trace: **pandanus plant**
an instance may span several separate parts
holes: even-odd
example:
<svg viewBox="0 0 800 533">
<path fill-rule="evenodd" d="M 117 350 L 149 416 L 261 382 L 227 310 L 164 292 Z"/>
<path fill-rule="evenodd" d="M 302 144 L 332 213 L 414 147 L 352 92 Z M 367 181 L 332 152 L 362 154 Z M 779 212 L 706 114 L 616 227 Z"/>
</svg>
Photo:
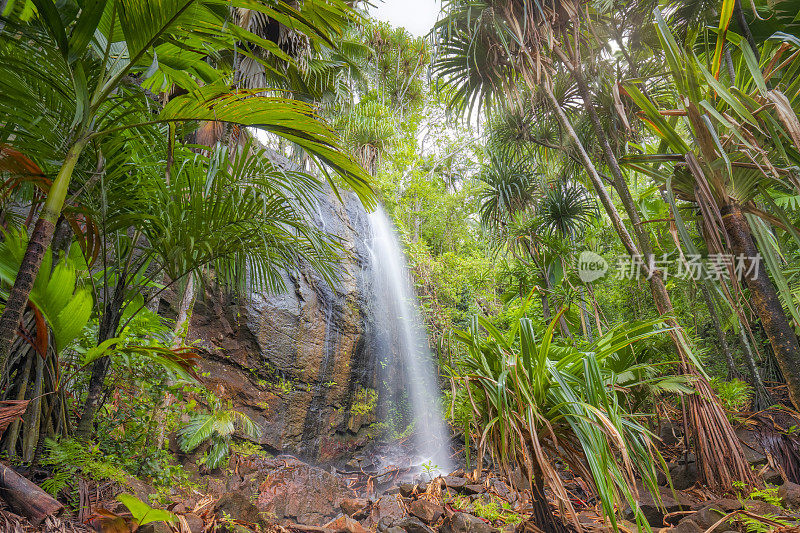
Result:
<svg viewBox="0 0 800 533">
<path fill-rule="evenodd" d="M 538 339 L 533 322 L 529 318 L 519 317 L 505 333 L 483 317 L 473 317 L 470 330 L 455 332 L 455 337 L 468 349 L 459 383 L 466 388 L 473 412 L 473 428 L 480 436 L 478 458 L 488 450 L 507 472 L 519 464 L 531 484 L 535 525 L 545 531 L 569 531 L 567 525 L 553 515 L 548 506 L 545 489 L 549 489 L 557 501 L 562 518 L 580 528 L 576 514 L 555 464 L 558 459 L 583 479 L 591 483 L 612 526 L 617 527 L 616 508 L 626 503 L 634 510 L 639 529 L 650 529 L 638 506 L 637 476 L 641 478 L 644 487 L 657 498 L 656 466 L 664 463 L 653 442 L 653 436 L 626 404 L 626 394 L 637 387 L 689 392 L 682 378 L 657 378 L 653 366 L 639 362 L 632 349 L 635 343 L 666 331 L 659 322 L 638 322 L 618 326 L 583 350 L 554 344 L 553 334 L 558 320 L 557 316 Z"/>
<path fill-rule="evenodd" d="M 446 17 L 438 23 L 437 55 L 433 70 L 454 86 L 454 106 L 473 107 L 477 103 L 492 105 L 496 101 L 520 102 L 521 87 L 533 94 L 543 95 L 553 115 L 571 142 L 601 204 L 626 251 L 633 256 L 652 257 L 653 253 L 649 234 L 644 227 L 607 135 L 602 128 L 582 63 L 584 8 L 578 0 L 550 0 L 543 2 L 524 0 L 451 0 L 445 4 Z M 680 371 L 695 377 L 694 384 L 698 394 L 688 397 L 689 425 L 694 436 L 695 451 L 702 465 L 701 478 L 714 487 L 731 489 L 733 481 L 751 482 L 753 477 L 738 440 L 701 370 L 684 331 L 674 318 L 674 308 L 661 271 L 643 261 L 640 269 L 648 280 L 656 309 L 665 316 L 672 327 L 669 334 L 681 359 Z M 566 71 L 578 87 L 584 110 L 591 119 L 594 134 L 612 175 L 611 180 L 630 220 L 633 231 L 628 230 L 597 167 L 564 108 L 553 93 L 553 80 Z M 727 462 L 717 460 L 719 453 L 730 458 Z"/>
<path fill-rule="evenodd" d="M 788 386 L 791 402 L 800 408 L 800 344 L 783 306 L 784 302 L 799 325 L 800 315 L 781 270 L 770 238 L 772 227 L 781 228 L 800 243 L 800 235 L 781 208 L 775 204 L 769 191 L 797 191 L 799 187 L 793 166 L 800 162 L 800 122 L 787 94 L 796 94 L 800 52 L 787 43 L 772 50 L 771 58 L 765 55 L 763 71 L 750 45 L 741 37 L 722 30 L 727 27 L 723 16 L 714 56 L 704 61 L 678 45 L 658 10 L 657 28 L 671 76 L 671 100 L 657 103 L 645 96 L 639 84 L 631 82 L 624 85 L 626 92 L 642 110 L 643 119 L 660 143 L 658 154 L 631 155 L 623 159 L 628 165 L 650 175 L 667 187 L 673 213 L 677 212 L 675 198 L 694 204 L 701 214 L 699 222 L 710 253 L 731 254 L 745 261 L 743 280 L 752 297 L 750 304 L 760 320 Z M 726 37 L 739 53 L 739 74 L 726 82 L 720 65 Z M 738 301 L 739 281 L 732 264 L 728 272 L 733 291 L 723 287 L 742 323 L 747 323 Z M 686 248 L 693 246 L 684 227 L 680 228 Z"/>
</svg>

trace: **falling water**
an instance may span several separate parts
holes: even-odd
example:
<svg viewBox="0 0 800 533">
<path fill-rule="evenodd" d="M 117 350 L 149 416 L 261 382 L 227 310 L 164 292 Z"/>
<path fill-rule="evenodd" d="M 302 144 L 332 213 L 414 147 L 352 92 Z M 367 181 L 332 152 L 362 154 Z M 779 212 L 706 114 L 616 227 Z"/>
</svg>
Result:
<svg viewBox="0 0 800 533">
<path fill-rule="evenodd" d="M 438 405 L 439 391 L 436 380 L 435 365 L 429 346 L 425 327 L 419 312 L 418 302 L 414 294 L 404 255 L 393 227 L 384 211 L 380 207 L 368 216 L 372 234 L 372 241 L 369 247 L 373 264 L 372 304 L 376 327 L 382 331 L 385 341 L 379 344 L 386 350 L 393 351 L 398 360 L 391 364 L 392 358 L 384 358 L 391 362 L 385 370 L 388 376 L 399 371 L 395 365 L 401 366 L 407 394 L 410 413 L 416 422 L 414 437 L 420 457 L 415 458 L 419 464 L 429 461 L 446 473 L 452 467 L 449 455 L 449 433 Z"/>
</svg>

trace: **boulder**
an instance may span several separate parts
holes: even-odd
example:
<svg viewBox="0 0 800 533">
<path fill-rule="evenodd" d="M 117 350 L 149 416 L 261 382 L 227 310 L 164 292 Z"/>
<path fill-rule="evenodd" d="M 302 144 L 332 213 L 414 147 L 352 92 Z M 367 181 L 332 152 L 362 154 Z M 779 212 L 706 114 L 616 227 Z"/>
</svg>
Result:
<svg viewBox="0 0 800 533">
<path fill-rule="evenodd" d="M 370 514 L 367 518 L 366 525 L 370 527 L 376 524 L 380 527 L 382 523 L 385 529 L 394 526 L 396 523 L 407 515 L 404 505 L 399 500 L 397 495 L 383 496 L 373 504 Z"/>
<path fill-rule="evenodd" d="M 259 509 L 251 502 L 249 494 L 238 491 L 224 493 L 216 505 L 216 513 L 218 517 L 227 516 L 237 520 L 252 524 L 258 524 L 262 521 Z"/>
<path fill-rule="evenodd" d="M 761 465 L 766 464 L 767 460 L 766 454 L 763 447 L 760 442 L 757 433 L 744 427 L 737 427 L 735 432 L 741 443 L 745 458 L 752 465 Z"/>
<path fill-rule="evenodd" d="M 644 486 L 640 482 L 636 485 L 639 493 L 639 499 L 638 504 L 645 518 L 652 527 L 663 527 L 665 513 L 691 509 L 691 502 L 684 498 L 682 494 L 677 494 L 678 500 L 676 500 L 668 489 L 662 489 L 660 494 L 662 505 L 658 504 Z M 623 512 L 623 517 L 627 519 L 633 519 L 636 514 L 627 504 Z"/>
<path fill-rule="evenodd" d="M 412 502 L 409 508 L 410 513 L 418 518 L 427 524 L 432 524 L 438 522 L 443 515 L 445 511 L 443 507 L 428 500 L 421 499 Z"/>
<path fill-rule="evenodd" d="M 398 486 L 399 494 L 405 498 L 411 497 L 414 492 L 417 488 L 417 485 L 412 483 L 402 483 Z"/>
<path fill-rule="evenodd" d="M 502 480 L 495 478 L 491 480 L 491 487 L 494 492 L 501 498 L 509 502 L 510 503 L 514 503 L 518 498 L 518 493 Z"/>
<path fill-rule="evenodd" d="M 706 528 L 700 526 L 693 520 L 689 518 L 685 518 L 678 523 L 674 528 L 670 530 L 670 533 L 703 533 Z"/>
<path fill-rule="evenodd" d="M 769 514 L 778 515 L 784 514 L 784 512 L 781 508 L 760 500 L 749 499 L 744 502 L 745 509 L 756 514 L 763 515 Z"/>
<path fill-rule="evenodd" d="M 467 513 L 459 512 L 446 519 L 440 529 L 441 533 L 497 533 L 498 529 L 493 527 L 480 519 Z"/>
<path fill-rule="evenodd" d="M 764 482 L 768 484 L 776 486 L 780 486 L 783 482 L 783 477 L 780 473 L 775 470 L 771 468 L 768 468 L 761 473 L 761 477 Z"/>
<path fill-rule="evenodd" d="M 205 524 L 203 519 L 199 516 L 193 513 L 188 513 L 182 516 L 188 527 L 190 533 L 203 533 L 205 528 Z"/>
<path fill-rule="evenodd" d="M 672 480 L 673 487 L 677 490 L 685 490 L 695 485 L 698 479 L 698 472 L 696 462 L 688 462 L 690 463 L 679 464 L 675 465 L 670 471 L 670 476 Z"/>
<path fill-rule="evenodd" d="M 432 529 L 426 525 L 419 519 L 415 517 L 406 517 L 396 522 L 394 527 L 397 527 L 403 530 L 407 533 L 434 533 Z"/>
<path fill-rule="evenodd" d="M 468 484 L 463 486 L 463 492 L 466 494 L 478 494 L 482 493 L 486 491 L 486 487 L 481 484 Z"/>
<path fill-rule="evenodd" d="M 311 466 L 291 456 L 280 456 L 263 461 L 261 472 L 266 476 L 258 488 L 256 504 L 260 511 L 280 519 L 308 525 L 320 526 L 337 515 L 342 501 L 349 491 L 344 482 L 339 477 L 319 468 Z"/>
<path fill-rule="evenodd" d="M 716 523 L 728 513 L 718 505 L 712 503 L 705 506 L 687 517 L 705 530 L 706 530 Z M 716 533 L 731 529 L 736 525 L 730 521 L 726 521 L 719 525 L 712 531 Z"/>
<path fill-rule="evenodd" d="M 737 499 L 729 498 L 722 498 L 720 499 L 714 500 L 706 502 L 704 507 L 708 507 L 722 511 L 727 514 L 733 511 L 744 509 L 741 501 Z"/>
<path fill-rule="evenodd" d="M 683 430 L 680 426 L 669 421 L 667 421 L 661 425 L 659 432 L 659 437 L 665 446 L 674 446 L 678 444 L 683 434 Z"/>
<path fill-rule="evenodd" d="M 323 527 L 338 533 L 370 533 L 370 530 L 361 525 L 359 522 L 348 516 L 344 515 L 336 519 L 327 523 Z"/>
<path fill-rule="evenodd" d="M 800 485 L 791 482 L 787 482 L 779 487 L 778 492 L 779 497 L 783 500 L 784 504 L 789 508 L 797 510 L 800 509 Z"/>
<path fill-rule="evenodd" d="M 369 504 L 368 500 L 361 498 L 345 498 L 340 503 L 340 507 L 347 516 L 351 516 L 356 515 L 360 511 L 364 510 Z"/>
<path fill-rule="evenodd" d="M 443 479 L 446 487 L 454 490 L 459 491 L 465 487 L 469 483 L 465 478 L 452 476 L 445 476 Z"/>
</svg>

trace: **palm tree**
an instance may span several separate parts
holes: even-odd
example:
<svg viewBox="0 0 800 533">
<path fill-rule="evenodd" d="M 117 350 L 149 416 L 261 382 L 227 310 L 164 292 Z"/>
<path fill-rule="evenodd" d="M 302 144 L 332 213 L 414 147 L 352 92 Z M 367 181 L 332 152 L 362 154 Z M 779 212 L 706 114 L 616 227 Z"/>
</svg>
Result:
<svg viewBox="0 0 800 533">
<path fill-rule="evenodd" d="M 800 407 L 800 344 L 785 311 L 776 286 L 769 277 L 770 272 L 780 283 L 784 275 L 775 266 L 774 253 L 764 239 L 757 248 L 755 239 L 762 235 L 765 224 L 774 224 L 794 234 L 795 230 L 781 221 L 786 218 L 773 202 L 774 215 L 760 208 L 757 201 L 772 202 L 765 189 L 783 186 L 792 173 L 779 165 L 797 164 L 797 160 L 784 156 L 791 153 L 781 145 L 794 139 L 789 132 L 777 130 L 775 126 L 794 117 L 794 124 L 798 120 L 787 99 L 779 89 L 769 89 L 748 43 L 738 47 L 750 77 L 741 76 L 734 82 L 740 91 L 755 91 L 755 97 L 738 97 L 717 81 L 696 56 L 680 49 L 659 13 L 658 33 L 664 45 L 672 76 L 675 107 L 694 139 L 685 140 L 678 125 L 669 124 L 658 111 L 658 107 L 633 84 L 626 85 L 626 90 L 642 109 L 656 136 L 665 143 L 671 153 L 647 156 L 632 156 L 626 159 L 636 168 L 638 163 L 665 162 L 673 167 L 673 175 L 668 175 L 648 165 L 643 169 L 670 188 L 677 198 L 695 204 L 701 213 L 702 232 L 711 253 L 731 253 L 745 262 L 748 272 L 741 276 L 752 297 L 751 303 L 771 344 L 788 386 L 792 404 Z M 747 107 L 760 101 L 777 115 L 770 120 L 768 112 L 754 116 Z M 786 293 L 785 301 L 797 319 L 798 314 L 792 297 Z M 738 276 L 730 272 L 734 295 L 740 290 Z M 741 309 L 732 301 L 743 325 L 746 321 Z M 768 268 L 761 268 L 760 261 L 763 256 Z M 778 71 L 774 81 L 781 84 Z M 764 135 L 764 131 L 773 131 L 774 135 Z M 725 148 L 719 141 L 726 138 Z"/>
<path fill-rule="evenodd" d="M 563 52 L 561 43 L 572 43 L 581 38 L 579 23 L 583 8 L 578 1 L 549 1 L 545 2 L 501 0 L 452 0 L 445 4 L 446 17 L 438 23 L 439 39 L 439 56 L 434 66 L 435 71 L 457 86 L 456 103 L 471 108 L 476 102 L 491 103 L 492 98 L 517 101 L 521 92 L 516 88 L 521 83 L 532 93 L 540 88 L 558 122 L 578 152 L 578 156 L 622 244 L 631 256 L 652 258 L 652 247 L 608 140 L 603 131 L 582 71 L 580 57 Z M 694 376 L 697 393 L 689 398 L 690 422 L 695 436 L 695 451 L 703 466 L 701 473 L 705 481 L 712 485 L 730 489 L 734 480 L 751 481 L 752 475 L 738 440 L 704 376 L 696 369 L 687 336 L 672 317 L 667 319 L 672 327 L 670 335 L 681 358 L 682 371 Z M 607 163 L 612 172 L 612 179 L 634 229 L 635 242 L 624 223 L 603 180 L 566 113 L 553 93 L 552 81 L 558 71 L 554 59 L 561 61 L 576 82 Z M 642 260 L 641 269 L 648 279 L 656 308 L 662 315 L 673 317 L 674 309 L 660 272 Z M 722 463 L 713 459 L 723 449 L 731 461 Z M 579 46 L 565 45 L 574 54 L 578 54 Z"/>
<path fill-rule="evenodd" d="M 115 148 L 107 144 L 107 153 L 138 153 L 136 166 L 115 167 L 90 197 L 93 217 L 102 227 L 102 289 L 107 292 L 96 300 L 103 303 L 97 342 L 98 346 L 117 336 L 126 307 L 135 306 L 126 313 L 128 323 L 147 302 L 136 303 L 136 296 L 155 280 L 168 279 L 168 286 L 190 283 L 201 287 L 203 273 L 213 273 L 215 281 L 232 289 L 263 288 L 272 291 L 284 290 L 282 272 L 300 262 L 306 263 L 331 282 L 337 273 L 333 263 L 338 247 L 331 239 L 308 223 L 323 185 L 319 178 L 304 173 L 281 168 L 272 163 L 264 151 L 246 145 L 231 152 L 229 147 L 218 144 L 207 157 L 179 145 L 174 152 L 176 171 L 168 184 L 163 178 L 163 155 L 135 135 Z M 94 362 L 78 431 L 83 436 L 89 436 L 111 360 L 105 357 Z M 159 298 L 163 288 L 149 297 Z M 179 322 L 175 329 L 183 329 L 186 325 Z"/>
<path fill-rule="evenodd" d="M 37 162 L 47 177 L 53 176 L 18 275 L 0 319 L 0 369 L 4 368 L 24 307 L 75 176 L 85 181 L 89 174 L 104 171 L 98 142 L 110 135 L 152 123 L 175 123 L 199 120 L 257 127 L 291 141 L 337 172 L 367 201 L 371 202 L 367 176 L 339 147 L 337 139 L 308 105 L 296 101 L 262 95 L 260 91 L 230 91 L 225 72 L 209 66 L 206 50 L 249 52 L 236 47 L 240 39 L 266 49 L 278 57 L 288 58 L 278 45 L 227 22 L 227 11 L 218 12 L 214 2 L 199 0 L 176 0 L 163 2 L 106 0 L 88 4 L 82 11 L 59 9 L 52 0 L 43 0 L 32 20 L 10 19 L 0 35 L 0 122 L 3 126 L 1 142 L 16 151 L 3 151 L 4 158 L 20 154 Z M 330 41 L 329 11 L 348 12 L 350 8 L 338 0 L 320 0 L 312 17 L 304 17 L 286 3 L 248 3 L 254 9 L 276 19 L 295 21 L 306 37 L 316 43 Z M 147 90 L 158 91 L 174 84 L 187 93 L 172 100 L 160 113 L 154 114 Z M 177 59 L 183 70 L 168 68 Z"/>
</svg>

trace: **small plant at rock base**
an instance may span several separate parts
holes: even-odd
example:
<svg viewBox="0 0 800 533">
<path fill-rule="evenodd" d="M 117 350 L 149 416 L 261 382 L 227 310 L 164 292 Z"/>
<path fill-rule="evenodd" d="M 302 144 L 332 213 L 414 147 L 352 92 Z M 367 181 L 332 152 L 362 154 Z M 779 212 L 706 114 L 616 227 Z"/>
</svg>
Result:
<svg viewBox="0 0 800 533">
<path fill-rule="evenodd" d="M 229 408 L 225 410 L 220 409 L 219 403 L 216 402 L 212 411 L 206 414 L 195 414 L 188 423 L 179 430 L 178 435 L 179 444 L 183 452 L 191 452 L 206 441 L 211 441 L 211 446 L 204 458 L 203 463 L 212 470 L 222 465 L 229 455 L 232 437 L 238 426 L 245 435 L 251 438 L 258 438 L 261 434 L 260 428 L 248 417 L 242 413 Z"/>
<path fill-rule="evenodd" d="M 235 440 L 231 442 L 230 447 L 231 452 L 245 457 L 256 456 L 265 458 L 269 458 L 272 456 L 268 453 L 259 445 L 247 440 Z"/>
<path fill-rule="evenodd" d="M 781 519 L 773 514 L 766 514 L 761 516 L 762 520 L 752 517 L 744 515 L 740 515 L 739 519 L 744 527 L 744 531 L 747 533 L 764 533 L 775 530 L 775 522 L 786 527 L 791 527 L 790 522 Z"/>
<path fill-rule="evenodd" d="M 70 489 L 70 499 L 74 506 L 78 505 L 79 498 L 77 493 L 78 487 L 74 480 L 79 476 L 95 480 L 111 480 L 122 486 L 126 486 L 129 478 L 128 473 L 115 462 L 116 457 L 110 457 L 104 453 L 92 442 L 82 442 L 69 438 L 65 438 L 60 441 L 48 439 L 45 444 L 45 454 L 42 460 L 43 465 L 51 467 L 53 471 L 53 476 L 42 483 L 42 489 L 54 496 L 65 489 Z"/>
<path fill-rule="evenodd" d="M 470 501 L 468 497 L 461 495 L 456 495 L 452 502 L 452 508 L 460 510 L 466 510 L 470 505 Z"/>
<path fill-rule="evenodd" d="M 98 525 L 102 531 L 115 532 L 129 532 L 133 533 L 144 530 L 144 526 L 158 522 L 163 522 L 167 524 L 173 524 L 178 520 L 175 514 L 168 511 L 154 508 L 133 495 L 122 493 L 117 496 L 117 500 L 125 506 L 129 512 L 121 515 L 103 508 L 97 508 L 90 519 Z"/>
<path fill-rule="evenodd" d="M 748 493 L 746 497 L 742 497 L 743 492 L 739 493 L 740 500 L 757 500 L 762 501 L 780 508 L 785 508 L 782 499 L 778 493 L 778 488 L 770 486 L 765 487 L 767 488 L 756 489 Z M 738 481 L 734 482 L 734 486 L 738 492 L 746 488 L 744 484 Z"/>
<path fill-rule="evenodd" d="M 430 482 L 439 471 L 439 466 L 433 463 L 429 460 L 421 464 L 421 466 L 424 472 L 428 477 L 428 479 Z"/>
<path fill-rule="evenodd" d="M 740 413 L 747 410 L 751 405 L 754 393 L 753 388 L 748 384 L 738 379 L 734 379 L 729 381 L 718 379 L 711 379 L 711 384 L 724 408 L 728 414 L 728 418 L 734 421 L 738 418 L 733 413 Z"/>
<path fill-rule="evenodd" d="M 494 522 L 501 517 L 500 506 L 494 501 L 483 501 L 480 499 L 476 499 L 473 503 L 473 510 L 475 515 L 491 522 Z"/>
</svg>

